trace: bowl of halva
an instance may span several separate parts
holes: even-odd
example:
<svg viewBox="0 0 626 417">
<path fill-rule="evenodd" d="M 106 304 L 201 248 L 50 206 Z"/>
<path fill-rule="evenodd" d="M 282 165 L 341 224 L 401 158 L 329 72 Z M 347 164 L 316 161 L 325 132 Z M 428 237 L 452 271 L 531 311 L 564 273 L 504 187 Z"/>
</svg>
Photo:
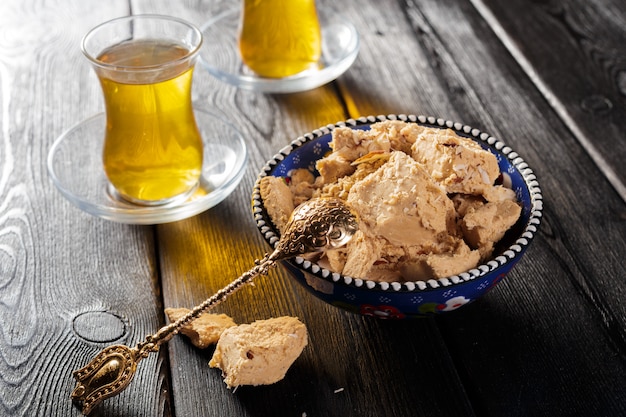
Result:
<svg viewBox="0 0 626 417">
<path fill-rule="evenodd" d="M 331 305 L 364 315 L 381 318 L 412 318 L 452 311 L 479 298 L 499 283 L 522 257 L 535 236 L 541 220 L 542 196 L 535 174 L 519 154 L 494 137 L 466 125 L 432 117 L 408 115 L 365 116 L 325 126 L 299 137 L 277 153 L 262 169 L 255 184 L 252 196 L 252 211 L 258 229 L 269 245 L 274 246 L 285 229 L 290 213 L 301 203 L 312 198 L 333 197 L 343 199 L 358 216 L 359 230 L 346 246 L 319 254 L 303 255 L 281 262 L 288 272 L 310 292 Z"/>
</svg>

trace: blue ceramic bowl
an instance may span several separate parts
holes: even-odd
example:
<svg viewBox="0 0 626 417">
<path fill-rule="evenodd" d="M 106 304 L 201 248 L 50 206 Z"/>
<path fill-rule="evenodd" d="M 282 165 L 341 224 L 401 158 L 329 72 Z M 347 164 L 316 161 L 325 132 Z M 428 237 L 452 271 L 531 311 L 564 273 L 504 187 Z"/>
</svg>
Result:
<svg viewBox="0 0 626 417">
<path fill-rule="evenodd" d="M 497 156 L 504 183 L 516 192 L 518 200 L 523 206 L 520 218 L 499 243 L 491 260 L 472 269 L 458 275 L 424 281 L 397 282 L 387 283 L 354 278 L 330 271 L 300 257 L 281 262 L 294 278 L 313 294 L 331 305 L 368 316 L 399 319 L 420 317 L 454 310 L 482 296 L 499 283 L 520 259 L 531 242 L 540 224 L 542 207 L 542 195 L 534 173 L 517 153 L 494 137 L 465 125 L 431 117 L 407 115 L 389 115 L 364 117 L 322 127 L 298 138 L 272 158 L 262 170 L 253 191 L 252 200 L 253 215 L 259 230 L 267 242 L 273 247 L 279 239 L 279 233 L 268 216 L 259 192 L 259 179 L 265 176 L 288 177 L 293 169 L 306 168 L 315 173 L 315 162 L 328 152 L 332 129 L 346 126 L 355 129 L 368 129 L 371 124 L 386 120 L 399 120 L 418 123 L 424 126 L 453 129 L 459 135 L 470 138 Z"/>
</svg>

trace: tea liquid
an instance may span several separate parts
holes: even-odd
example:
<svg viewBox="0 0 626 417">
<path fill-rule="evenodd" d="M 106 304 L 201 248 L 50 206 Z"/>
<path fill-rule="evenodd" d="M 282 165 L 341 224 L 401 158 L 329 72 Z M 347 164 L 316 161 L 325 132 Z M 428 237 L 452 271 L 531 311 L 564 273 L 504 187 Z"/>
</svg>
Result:
<svg viewBox="0 0 626 417">
<path fill-rule="evenodd" d="M 103 66 L 96 69 L 101 83 L 105 99 L 107 122 L 103 154 L 104 169 L 109 180 L 120 194 L 131 201 L 158 204 L 190 191 L 197 185 L 202 166 L 202 140 L 196 125 L 191 100 L 191 88 L 193 64 L 182 59 L 190 52 L 179 45 L 150 40 L 124 42 L 107 49 L 97 59 L 102 62 L 119 66 L 113 70 Z"/>
<path fill-rule="evenodd" d="M 242 60 L 252 71 L 263 77 L 280 78 L 292 75 L 317 66 L 321 55 L 321 38 L 320 27 L 314 0 L 242 0 L 244 5 L 239 39 L 239 47 Z"/>
</svg>

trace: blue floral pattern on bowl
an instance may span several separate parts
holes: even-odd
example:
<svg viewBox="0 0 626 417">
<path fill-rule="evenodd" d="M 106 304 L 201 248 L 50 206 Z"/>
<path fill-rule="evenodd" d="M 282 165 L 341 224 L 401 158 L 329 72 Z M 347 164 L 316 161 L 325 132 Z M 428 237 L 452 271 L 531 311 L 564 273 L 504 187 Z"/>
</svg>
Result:
<svg viewBox="0 0 626 417">
<path fill-rule="evenodd" d="M 288 181 L 294 169 L 305 168 L 316 174 L 315 162 L 331 151 L 329 144 L 332 138 L 332 130 L 338 127 L 350 127 L 354 129 L 368 129 L 371 124 L 387 120 L 398 120 L 417 123 L 429 127 L 450 128 L 460 135 L 474 140 L 497 157 L 503 184 L 514 190 L 522 207 L 521 217 L 498 244 L 491 260 L 459 275 L 424 281 L 394 282 L 379 282 L 350 277 L 330 271 L 301 257 L 281 262 L 298 282 L 313 294 L 329 304 L 359 314 L 385 319 L 415 318 L 455 310 L 482 296 L 499 283 L 521 258 L 534 237 L 540 224 L 542 211 L 542 195 L 535 174 L 518 154 L 502 142 L 487 134 L 466 125 L 432 117 L 409 115 L 387 115 L 362 117 L 319 128 L 298 138 L 278 153 L 263 167 L 253 191 L 252 200 L 253 215 L 258 228 L 266 241 L 273 247 L 279 239 L 279 234 L 265 210 L 259 189 L 259 182 L 262 177 L 270 175 L 284 178 Z"/>
</svg>

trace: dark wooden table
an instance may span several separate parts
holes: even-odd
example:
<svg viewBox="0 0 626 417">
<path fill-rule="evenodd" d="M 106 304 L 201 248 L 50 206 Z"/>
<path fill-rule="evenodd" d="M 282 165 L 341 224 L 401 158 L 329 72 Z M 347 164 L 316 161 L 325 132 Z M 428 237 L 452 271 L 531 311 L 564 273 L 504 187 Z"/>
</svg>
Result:
<svg viewBox="0 0 626 417">
<path fill-rule="evenodd" d="M 626 416 L 626 6 L 623 0 L 349 0 L 319 3 L 351 20 L 360 29 L 361 51 L 354 65 L 335 82 L 308 92 L 280 95 L 246 92 L 220 82 L 199 67 L 193 80 L 196 105 L 220 111 L 244 134 L 250 151 L 248 169 L 238 189 L 219 205 L 190 219 L 156 226 L 135 226 L 111 222 L 87 215 L 66 201 L 50 182 L 45 160 L 52 143 L 64 130 L 103 109 L 100 86 L 78 47 L 86 30 L 115 16 L 153 12 L 181 17 L 199 25 L 233 2 L 186 0 L 35 1 L 2 0 L 0 12 L 0 416 L 79 416 L 69 397 L 75 383 L 70 375 L 103 347 L 116 342 L 133 345 L 165 323 L 164 307 L 192 307 L 241 273 L 268 249 L 255 227 L 250 210 L 250 190 L 264 162 L 295 137 L 323 125 L 358 116 L 397 113 L 431 115 L 464 123 L 492 134 L 513 147 L 535 171 L 544 195 L 544 223 L 526 256 L 500 285 L 479 301 L 443 316 L 411 321 L 378 321 L 335 309 L 314 298 L 278 268 L 237 293 L 218 309 L 241 323 L 282 315 L 296 315 L 309 327 L 310 343 L 282 382 L 269 386 L 227 390 L 218 371 L 207 366 L 213 349 L 201 351 L 179 336 L 143 363 L 128 390 L 100 405 L 92 414 L 99 416 L 449 416 Z"/>
</svg>

